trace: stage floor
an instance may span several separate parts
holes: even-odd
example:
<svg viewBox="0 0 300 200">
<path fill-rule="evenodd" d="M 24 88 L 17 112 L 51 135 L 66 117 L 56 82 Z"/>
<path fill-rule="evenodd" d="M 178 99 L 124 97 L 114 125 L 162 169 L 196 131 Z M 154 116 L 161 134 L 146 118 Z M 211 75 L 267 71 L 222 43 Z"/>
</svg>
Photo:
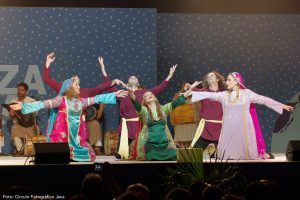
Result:
<svg viewBox="0 0 300 200">
<path fill-rule="evenodd" d="M 114 156 L 97 156 L 96 159 L 95 163 L 101 163 L 108 162 L 112 164 L 145 164 L 149 163 L 149 164 L 153 163 L 157 164 L 162 163 L 177 163 L 177 161 L 141 161 L 123 160 L 119 160 L 114 157 Z M 0 156 L 0 166 L 19 165 L 33 165 L 33 162 L 29 162 L 33 160 L 33 158 L 31 157 L 20 157 L 4 156 Z M 264 163 L 283 162 L 287 162 L 285 153 L 274 153 L 275 158 L 274 159 L 262 160 L 229 160 L 226 162 L 230 162 L 237 163 L 235 162 L 244 163 Z M 89 165 L 94 163 L 92 162 L 70 162 L 70 164 L 75 165 L 83 165 L 87 164 Z M 204 163 L 209 162 L 211 162 L 208 158 L 204 158 Z M 213 163 L 216 159 L 212 159 Z"/>
</svg>

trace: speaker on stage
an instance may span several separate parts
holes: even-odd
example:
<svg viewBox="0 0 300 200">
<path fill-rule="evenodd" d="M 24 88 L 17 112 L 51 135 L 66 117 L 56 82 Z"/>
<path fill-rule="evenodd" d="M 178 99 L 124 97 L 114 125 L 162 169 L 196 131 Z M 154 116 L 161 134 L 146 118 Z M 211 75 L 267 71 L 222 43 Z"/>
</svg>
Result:
<svg viewBox="0 0 300 200">
<path fill-rule="evenodd" d="M 291 142 L 290 140 L 286 149 L 286 157 L 288 161 L 300 161 L 300 140 L 292 140 Z"/>
<path fill-rule="evenodd" d="M 70 161 L 70 151 L 68 143 L 34 143 L 35 155 L 35 161 L 34 159 L 35 164 L 68 164 Z"/>
</svg>

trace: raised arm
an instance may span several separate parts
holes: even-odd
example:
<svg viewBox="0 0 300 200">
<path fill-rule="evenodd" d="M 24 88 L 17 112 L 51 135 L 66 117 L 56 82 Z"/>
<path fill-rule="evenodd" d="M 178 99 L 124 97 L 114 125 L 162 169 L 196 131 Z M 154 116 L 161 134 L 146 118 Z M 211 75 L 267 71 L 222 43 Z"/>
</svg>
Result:
<svg viewBox="0 0 300 200">
<path fill-rule="evenodd" d="M 109 82 L 113 83 L 109 78 L 106 72 L 105 68 L 104 61 L 103 57 L 98 57 L 98 60 L 100 68 L 102 75 L 103 81 L 104 83 Z M 115 87 L 109 87 L 107 91 L 111 92 L 115 92 L 119 90 Z M 113 86 L 116 84 L 111 85 Z"/>
<path fill-rule="evenodd" d="M 293 107 L 288 105 L 285 105 L 270 98 L 265 96 L 260 95 L 248 89 L 246 91 L 250 98 L 250 101 L 253 103 L 255 103 L 267 106 L 268 107 L 278 113 L 281 114 L 283 113 L 283 109 L 287 110 L 288 111 L 293 111 Z"/>
<path fill-rule="evenodd" d="M 158 95 L 160 93 L 165 89 L 168 84 L 170 79 L 172 78 L 177 67 L 177 63 L 176 65 L 173 65 L 170 69 L 170 71 L 168 77 L 159 85 L 149 90 L 155 95 Z"/>
<path fill-rule="evenodd" d="M 44 79 L 45 83 L 51 87 L 56 93 L 59 93 L 60 89 L 62 85 L 62 83 L 60 82 L 58 82 L 51 78 L 50 71 L 50 65 L 54 62 L 55 58 L 54 52 L 53 52 L 49 54 L 48 53 L 46 60 L 45 66 L 44 69 Z"/>
</svg>

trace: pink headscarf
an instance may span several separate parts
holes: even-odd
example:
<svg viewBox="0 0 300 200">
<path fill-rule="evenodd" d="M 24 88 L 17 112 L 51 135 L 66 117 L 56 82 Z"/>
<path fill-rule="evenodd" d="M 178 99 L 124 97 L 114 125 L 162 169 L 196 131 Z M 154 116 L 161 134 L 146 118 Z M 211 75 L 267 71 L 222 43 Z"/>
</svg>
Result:
<svg viewBox="0 0 300 200">
<path fill-rule="evenodd" d="M 251 103 L 250 106 L 250 112 L 254 126 L 255 129 L 257 146 L 259 156 L 263 158 L 265 158 L 266 150 L 264 139 L 262 133 L 257 115 L 255 104 Z M 239 84 L 241 89 L 246 89 L 245 82 L 241 74 L 237 72 L 233 72 L 229 74 L 234 77 L 234 78 Z"/>
</svg>

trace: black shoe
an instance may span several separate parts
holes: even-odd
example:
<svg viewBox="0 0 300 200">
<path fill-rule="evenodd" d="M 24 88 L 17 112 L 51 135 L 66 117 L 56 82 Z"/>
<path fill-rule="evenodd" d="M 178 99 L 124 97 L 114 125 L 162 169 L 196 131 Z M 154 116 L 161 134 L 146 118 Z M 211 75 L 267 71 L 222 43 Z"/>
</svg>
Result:
<svg viewBox="0 0 300 200">
<path fill-rule="evenodd" d="M 270 158 L 268 159 L 275 159 L 275 156 L 269 152 L 266 153 L 269 154 Z"/>
<path fill-rule="evenodd" d="M 120 154 L 116 153 L 115 156 L 116 159 L 121 159 L 122 158 Z"/>
</svg>

